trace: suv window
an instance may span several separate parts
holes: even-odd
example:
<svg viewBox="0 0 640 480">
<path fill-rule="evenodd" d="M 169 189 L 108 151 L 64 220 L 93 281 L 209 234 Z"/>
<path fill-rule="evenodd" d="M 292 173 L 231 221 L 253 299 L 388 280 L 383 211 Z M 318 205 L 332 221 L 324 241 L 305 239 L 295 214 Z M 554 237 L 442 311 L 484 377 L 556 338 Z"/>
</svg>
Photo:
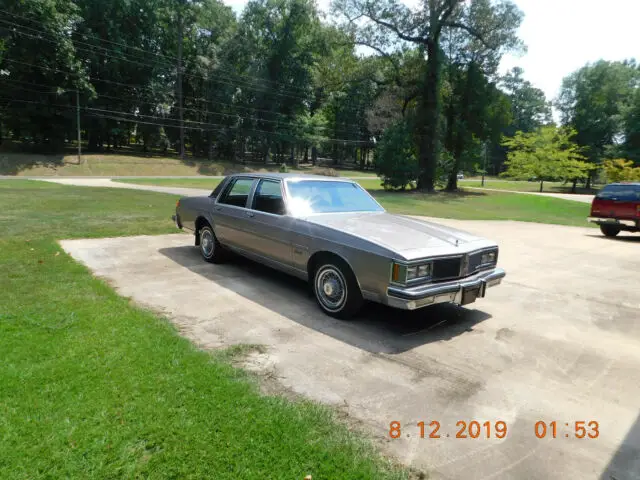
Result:
<svg viewBox="0 0 640 480">
<path fill-rule="evenodd" d="M 258 186 L 254 195 L 252 208 L 255 210 L 273 214 L 281 215 L 285 214 L 285 206 L 281 190 L 281 182 L 270 180 L 262 180 Z"/>
<path fill-rule="evenodd" d="M 608 200 L 629 201 L 640 201 L 640 185 L 628 184 L 630 185 L 611 185 L 605 186 L 597 196 L 598 199 Z"/>
<path fill-rule="evenodd" d="M 233 205 L 239 207 L 246 207 L 247 201 L 254 179 L 250 178 L 239 178 L 235 180 L 234 179 L 218 201 L 218 203 Z"/>
</svg>

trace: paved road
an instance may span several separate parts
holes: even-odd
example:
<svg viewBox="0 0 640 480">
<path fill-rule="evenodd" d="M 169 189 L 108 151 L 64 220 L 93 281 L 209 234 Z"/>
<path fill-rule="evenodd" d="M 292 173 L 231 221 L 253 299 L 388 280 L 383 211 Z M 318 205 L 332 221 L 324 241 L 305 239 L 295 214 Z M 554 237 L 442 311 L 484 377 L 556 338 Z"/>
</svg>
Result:
<svg viewBox="0 0 640 480">
<path fill-rule="evenodd" d="M 28 177 L 34 179 L 69 185 L 122 188 L 146 190 L 187 196 L 194 195 L 207 195 L 212 192 L 208 190 L 189 188 L 131 184 L 113 182 L 112 179 L 119 178 L 137 178 L 135 177 Z M 516 192 L 504 190 L 485 188 L 464 186 L 464 188 L 512 193 L 517 193 L 551 197 L 587 203 L 591 203 L 593 199 L 593 195 L 578 195 L 551 193 L 525 192 Z M 143 178 L 194 178 L 176 176 L 174 177 L 140 177 Z M 355 180 L 371 179 L 371 177 L 349 177 Z M 219 179 L 225 177 L 214 176 L 205 178 Z M 13 177 L 0 177 L 3 178 L 26 178 L 25 177 Z"/>
<path fill-rule="evenodd" d="M 406 313 L 371 305 L 358 320 L 345 323 L 322 315 L 304 284 L 247 261 L 237 260 L 227 265 L 211 265 L 202 261 L 190 235 L 181 234 L 158 236 L 62 241 L 64 249 L 114 286 L 123 295 L 164 313 L 176 323 L 180 332 L 205 349 L 240 343 L 266 345 L 266 352 L 249 355 L 244 366 L 264 376 L 266 390 L 293 392 L 337 407 L 381 442 L 381 447 L 404 463 L 427 471 L 433 479 L 640 479 L 640 298 L 637 293 L 640 237 L 623 234 L 617 239 L 607 239 L 592 229 L 511 222 L 437 221 L 496 239 L 501 244 L 500 263 L 509 272 L 505 282 L 469 308 L 441 305 L 417 312 Z M 509 431 L 505 439 L 487 438 L 484 426 L 480 438 L 455 439 L 458 421 L 481 422 L 505 421 Z M 576 421 L 599 422 L 599 438 L 574 438 Z M 536 438 L 534 427 L 537 421 L 557 421 L 557 437 Z M 419 438 L 419 422 L 440 422 L 439 438 Z M 388 440 L 389 422 L 402 422 L 402 438 Z"/>
<path fill-rule="evenodd" d="M 593 200 L 594 196 L 593 195 L 577 194 L 565 194 L 557 193 L 537 192 L 515 191 L 499 189 L 488 188 L 480 187 L 474 187 L 463 185 L 464 188 L 478 190 L 483 190 L 499 192 L 504 193 L 514 193 L 534 195 L 548 197 L 556 198 L 581 202 L 591 204 Z"/>
<path fill-rule="evenodd" d="M 58 178 L 43 178 L 38 179 L 45 181 L 67 185 L 95 187 L 103 187 L 129 189 L 144 190 L 186 196 L 192 196 L 209 195 L 213 189 L 201 189 L 178 187 L 170 187 L 151 185 L 141 185 L 116 182 L 109 178 L 78 178 L 74 177 Z"/>
</svg>

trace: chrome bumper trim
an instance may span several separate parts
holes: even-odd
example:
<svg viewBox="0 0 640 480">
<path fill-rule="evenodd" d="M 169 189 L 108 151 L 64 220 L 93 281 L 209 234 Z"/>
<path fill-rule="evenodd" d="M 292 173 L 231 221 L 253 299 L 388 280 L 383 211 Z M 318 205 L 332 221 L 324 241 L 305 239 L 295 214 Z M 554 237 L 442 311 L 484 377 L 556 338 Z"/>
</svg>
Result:
<svg viewBox="0 0 640 480">
<path fill-rule="evenodd" d="M 618 225 L 632 227 L 636 227 L 638 223 L 634 220 L 618 219 L 613 218 L 595 217 L 588 217 L 588 222 L 599 224 L 612 225 Z"/>
<path fill-rule="evenodd" d="M 405 288 L 393 286 L 388 287 L 387 292 L 387 301 L 390 306 L 403 309 L 412 310 L 437 303 L 450 302 L 461 304 L 464 290 L 468 289 L 479 288 L 477 297 L 484 297 L 487 288 L 499 285 L 507 273 L 501 268 L 494 268 L 492 270 L 481 272 L 464 279 L 437 284 L 430 284 L 409 288 Z"/>
</svg>

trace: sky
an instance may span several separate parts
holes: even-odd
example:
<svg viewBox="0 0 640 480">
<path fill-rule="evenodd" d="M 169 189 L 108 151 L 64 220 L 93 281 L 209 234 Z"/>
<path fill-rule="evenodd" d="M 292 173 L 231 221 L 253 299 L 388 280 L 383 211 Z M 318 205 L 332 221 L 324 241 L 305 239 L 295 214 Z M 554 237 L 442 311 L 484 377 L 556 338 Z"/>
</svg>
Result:
<svg viewBox="0 0 640 480">
<path fill-rule="evenodd" d="M 502 59 L 501 70 L 502 74 L 517 65 L 524 69 L 524 77 L 537 87 L 544 91 L 548 99 L 552 100 L 558 95 L 562 80 L 566 76 L 589 62 L 594 62 L 600 59 L 611 60 L 622 60 L 626 58 L 635 58 L 640 60 L 640 44 L 637 31 L 640 14 L 640 2 L 636 0 L 607 0 L 603 2 L 594 0 L 513 0 L 526 15 L 518 33 L 527 46 L 527 53 L 519 57 L 507 55 Z M 222 0 L 239 13 L 246 4 L 246 0 Z M 321 10 L 328 11 L 329 0 L 318 0 Z M 407 5 L 416 4 L 417 0 L 407 0 Z"/>
</svg>

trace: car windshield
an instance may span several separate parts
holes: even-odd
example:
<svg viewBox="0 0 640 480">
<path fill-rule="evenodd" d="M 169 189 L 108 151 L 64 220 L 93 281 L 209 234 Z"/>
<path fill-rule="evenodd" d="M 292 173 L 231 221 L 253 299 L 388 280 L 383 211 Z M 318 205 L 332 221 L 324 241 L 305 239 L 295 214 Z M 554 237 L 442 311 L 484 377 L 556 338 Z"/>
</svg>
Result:
<svg viewBox="0 0 640 480">
<path fill-rule="evenodd" d="M 604 187 L 602 191 L 598 193 L 597 198 L 607 200 L 630 201 L 640 201 L 640 185 L 628 184 L 630 185 L 609 185 Z"/>
<path fill-rule="evenodd" d="M 352 182 L 317 180 L 296 180 L 288 182 L 289 199 L 287 203 L 292 214 L 298 216 L 316 213 L 347 212 L 366 211 L 371 212 L 384 211 L 362 187 Z"/>
</svg>

